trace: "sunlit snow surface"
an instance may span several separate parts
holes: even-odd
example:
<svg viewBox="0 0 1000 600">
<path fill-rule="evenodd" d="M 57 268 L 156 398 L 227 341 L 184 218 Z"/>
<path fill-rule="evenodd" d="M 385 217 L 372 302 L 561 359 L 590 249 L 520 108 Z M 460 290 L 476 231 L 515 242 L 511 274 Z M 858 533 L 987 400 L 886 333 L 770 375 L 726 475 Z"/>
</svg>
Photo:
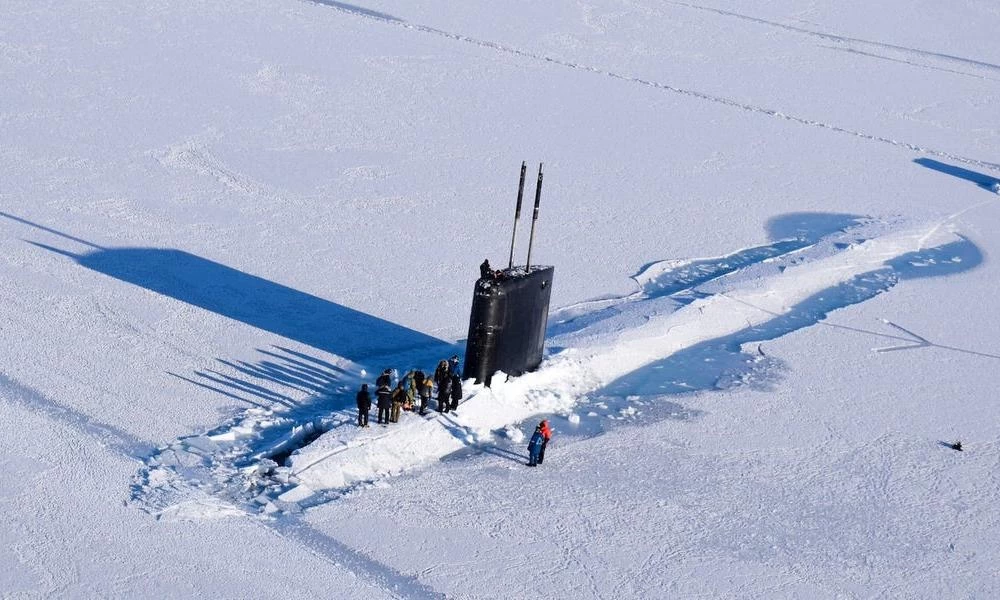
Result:
<svg viewBox="0 0 1000 600">
<path fill-rule="evenodd" d="M 1 595 L 16 597 L 658 598 L 669 597 L 998 597 L 1000 412 L 996 411 L 1000 278 L 993 256 L 1000 252 L 997 10 L 991 3 L 716 3 L 620 1 L 452 3 L 310 1 L 63 3 L 11 1 L 0 5 L 0 421 Z M 482 258 L 506 266 L 518 166 L 545 162 L 545 183 L 531 262 L 556 266 L 545 360 L 539 371 L 483 389 L 468 381 L 457 415 L 405 415 L 397 426 L 357 429 L 352 404 L 358 385 L 388 366 L 404 372 L 463 351 L 474 278 Z M 524 467 L 527 439 L 540 418 L 549 418 L 556 434 L 541 468 Z M 525 260 L 528 225 L 522 214 L 514 262 Z"/>
<path fill-rule="evenodd" d="M 806 235 L 720 257 L 649 265 L 635 277 L 642 291 L 619 299 L 602 301 L 588 313 L 580 306 L 562 311 L 576 316 L 553 323 L 552 344 L 561 347 L 535 372 L 506 382 L 501 374 L 492 389 L 465 383 L 465 397 L 457 414 L 405 414 L 399 424 L 361 430 L 349 409 L 329 416 L 313 403 L 301 410 L 262 411 L 255 408 L 208 435 L 185 437 L 154 454 L 136 486 L 136 500 L 156 514 L 185 518 L 194 517 L 182 488 L 190 485 L 195 496 L 208 492 L 251 510 L 295 512 L 348 489 L 437 461 L 466 447 L 481 448 L 504 442 L 511 425 L 555 414 L 567 417 L 593 401 L 587 394 L 600 394 L 600 407 L 610 419 L 637 416 L 640 395 L 667 396 L 666 390 L 649 389 L 650 378 L 673 393 L 728 387 L 760 376 L 759 386 L 768 378 L 763 351 L 744 355 L 741 346 L 771 339 L 820 322 L 831 311 L 872 298 L 904 279 L 954 274 L 977 266 L 983 258 L 972 243 L 951 233 L 947 221 L 898 232 L 878 232 L 886 226 L 842 216 L 847 227 L 830 231 L 832 218 L 804 214 L 791 217 L 814 227 Z M 218 510 L 231 515 L 227 505 L 198 504 L 208 517 Z M 350 406 L 353 388 L 332 402 Z M 708 367 L 683 364 L 693 361 L 708 363 Z M 421 361 L 433 364 L 433 354 Z"/>
</svg>

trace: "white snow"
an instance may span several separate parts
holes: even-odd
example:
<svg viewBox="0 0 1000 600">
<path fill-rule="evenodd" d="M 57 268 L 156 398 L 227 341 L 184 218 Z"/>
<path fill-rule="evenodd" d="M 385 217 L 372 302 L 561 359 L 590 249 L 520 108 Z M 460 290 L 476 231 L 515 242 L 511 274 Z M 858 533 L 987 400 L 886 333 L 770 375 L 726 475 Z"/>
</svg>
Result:
<svg viewBox="0 0 1000 600">
<path fill-rule="evenodd" d="M 1000 435 L 994 402 L 998 351 L 1000 135 L 995 127 L 1000 48 L 990 3 L 771 3 L 622 1 L 454 4 L 312 0 L 111 4 L 10 1 L 0 6 L 0 430 L 2 595 L 16 597 L 660 598 L 665 597 L 995 597 L 1000 595 Z M 353 394 L 374 373 L 424 368 L 463 349 L 476 266 L 506 263 L 518 164 L 545 162 L 545 186 L 531 262 L 556 266 L 545 362 L 538 371 L 483 387 L 466 380 L 458 413 L 403 414 L 399 424 L 357 428 Z M 542 467 L 525 468 L 527 438 L 542 417 L 556 429 Z M 522 218 L 515 260 L 524 261 L 527 229 Z"/>
</svg>

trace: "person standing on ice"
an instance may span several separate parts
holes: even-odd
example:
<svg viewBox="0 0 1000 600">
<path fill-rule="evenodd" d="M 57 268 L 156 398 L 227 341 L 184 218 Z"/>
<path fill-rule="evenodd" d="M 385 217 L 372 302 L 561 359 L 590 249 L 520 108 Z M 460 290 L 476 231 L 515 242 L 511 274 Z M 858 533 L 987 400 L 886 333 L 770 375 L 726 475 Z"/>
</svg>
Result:
<svg viewBox="0 0 1000 600">
<path fill-rule="evenodd" d="M 415 370 L 411 369 L 406 375 L 404 379 L 405 383 L 406 395 L 405 402 L 403 408 L 408 411 L 413 410 L 413 406 L 417 395 L 417 388 L 415 374 Z"/>
<path fill-rule="evenodd" d="M 450 379 L 446 374 L 442 379 L 438 381 L 437 408 L 438 412 L 445 413 L 449 412 L 450 402 Z"/>
<path fill-rule="evenodd" d="M 552 431 L 547 420 L 542 420 L 538 427 L 542 434 L 543 438 L 542 445 L 538 455 L 537 464 L 542 465 L 546 448 L 552 436 Z"/>
<path fill-rule="evenodd" d="M 493 279 L 493 270 L 487 258 L 480 266 L 481 279 Z"/>
<path fill-rule="evenodd" d="M 376 386 L 380 388 L 383 384 L 387 387 L 391 388 L 392 384 L 392 369 L 386 368 L 382 373 L 376 380 Z"/>
<path fill-rule="evenodd" d="M 397 385 L 397 386 L 391 393 L 391 422 L 397 423 L 399 420 L 401 409 L 406 399 L 406 391 L 404 385 L 404 381 L 400 380 Z"/>
<path fill-rule="evenodd" d="M 358 427 L 368 427 L 369 412 L 371 408 L 371 397 L 368 388 L 368 384 L 362 384 L 361 388 L 357 395 L 356 399 L 358 411 Z"/>
<path fill-rule="evenodd" d="M 430 396 L 432 396 L 434 383 L 431 377 L 425 377 L 423 383 L 421 390 L 421 405 L 420 412 L 422 416 L 428 409 Z"/>
<path fill-rule="evenodd" d="M 440 387 L 442 386 L 442 382 L 448 380 L 450 375 L 450 371 L 448 361 L 444 360 L 440 360 L 436 368 L 434 374 L 434 382 Z"/>
<path fill-rule="evenodd" d="M 530 439 L 528 446 L 529 458 L 528 466 L 532 467 L 537 466 L 539 461 L 538 458 L 544 443 L 544 437 L 541 430 L 541 425 L 535 427 L 536 428 L 534 433 Z"/>
<path fill-rule="evenodd" d="M 421 415 L 423 415 L 427 409 L 428 401 L 431 391 L 430 386 L 426 385 L 431 382 L 425 375 L 423 371 L 418 369 L 414 373 L 414 384 L 418 396 L 420 400 L 420 406 L 419 410 Z"/>
<path fill-rule="evenodd" d="M 377 418 L 377 424 L 387 425 L 389 421 L 392 399 L 392 392 L 387 384 L 378 385 L 376 392 L 378 413 Z"/>
<path fill-rule="evenodd" d="M 457 355 L 453 355 L 448 362 L 449 375 L 459 375 L 458 371 L 459 363 L 459 358 Z"/>
<path fill-rule="evenodd" d="M 457 411 L 458 406 L 462 396 L 462 385 L 460 376 L 457 374 L 452 374 L 450 381 L 450 410 L 453 412 Z"/>
</svg>

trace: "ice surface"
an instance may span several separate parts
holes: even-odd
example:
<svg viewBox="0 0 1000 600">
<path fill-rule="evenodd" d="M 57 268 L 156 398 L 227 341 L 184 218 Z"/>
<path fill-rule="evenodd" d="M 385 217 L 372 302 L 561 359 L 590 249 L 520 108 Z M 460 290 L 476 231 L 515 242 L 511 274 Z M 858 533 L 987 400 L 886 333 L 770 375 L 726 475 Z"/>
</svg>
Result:
<svg viewBox="0 0 1000 600">
<path fill-rule="evenodd" d="M 1 590 L 25 597 L 746 597 L 999 597 L 996 379 L 1000 228 L 996 11 L 990 3 L 724 2 L 429 3 L 254 0 L 244 3 L 4 3 L 0 8 L 0 319 L 4 353 L 0 368 Z M 462 351 L 478 263 L 507 265 L 518 164 L 545 162 L 545 181 L 531 262 L 557 266 L 544 368 L 486 391 L 471 384 L 457 415 L 407 415 L 394 427 L 357 429 L 353 406 L 358 384 L 389 366 L 401 373 Z M 526 469 L 526 436 L 544 416 L 557 430 L 542 467 Z M 515 249 L 515 264 L 526 256 L 526 209 Z M 940 444 L 962 439 L 960 454 Z"/>
</svg>

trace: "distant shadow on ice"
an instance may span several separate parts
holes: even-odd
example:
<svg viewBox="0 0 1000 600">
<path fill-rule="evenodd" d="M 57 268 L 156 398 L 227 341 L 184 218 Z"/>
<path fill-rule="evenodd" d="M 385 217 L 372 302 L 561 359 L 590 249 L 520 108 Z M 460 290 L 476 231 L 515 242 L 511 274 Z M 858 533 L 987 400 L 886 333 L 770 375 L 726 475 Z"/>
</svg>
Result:
<svg viewBox="0 0 1000 600">
<path fill-rule="evenodd" d="M 913 162 L 926 168 L 959 178 L 973 183 L 982 188 L 995 193 L 1000 185 L 1000 179 L 981 173 L 952 165 L 928 158 L 917 158 Z"/>
<path fill-rule="evenodd" d="M 358 6 L 333 0 L 305 0 L 308 2 L 333 8 L 345 12 L 376 19 L 393 22 L 402 22 L 402 20 L 389 14 L 368 9 Z"/>
</svg>

